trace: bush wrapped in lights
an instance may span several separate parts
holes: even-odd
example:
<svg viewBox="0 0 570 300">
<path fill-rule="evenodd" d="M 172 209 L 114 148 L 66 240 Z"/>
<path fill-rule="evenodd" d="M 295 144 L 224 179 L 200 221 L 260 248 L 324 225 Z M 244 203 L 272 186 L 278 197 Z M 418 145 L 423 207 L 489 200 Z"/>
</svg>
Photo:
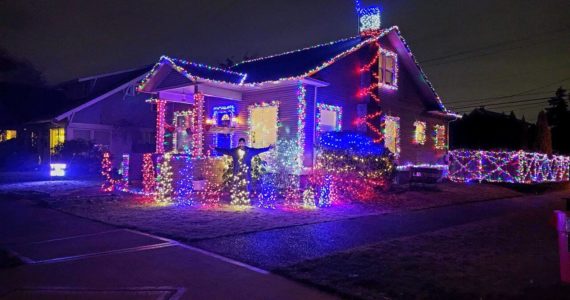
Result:
<svg viewBox="0 0 570 300">
<path fill-rule="evenodd" d="M 313 181 L 322 185 L 320 189 L 324 188 L 328 190 L 319 192 L 328 201 L 321 206 L 328 206 L 337 199 L 329 199 L 331 194 L 335 197 L 342 196 L 346 198 L 364 201 L 374 198 L 377 188 L 383 187 L 388 184 L 394 169 L 394 165 L 390 156 L 381 144 L 373 143 L 371 138 L 361 133 L 343 132 L 322 133 L 319 139 L 316 168 Z"/>
<path fill-rule="evenodd" d="M 512 152 L 502 151 L 455 150 L 450 152 L 450 157 L 449 176 L 450 180 L 457 182 L 500 182 L 526 184 L 550 182 L 560 182 L 569 181 L 569 167 L 570 157 L 564 156 L 550 156 L 546 154 L 538 153 L 532 153 L 521 151 Z"/>
</svg>

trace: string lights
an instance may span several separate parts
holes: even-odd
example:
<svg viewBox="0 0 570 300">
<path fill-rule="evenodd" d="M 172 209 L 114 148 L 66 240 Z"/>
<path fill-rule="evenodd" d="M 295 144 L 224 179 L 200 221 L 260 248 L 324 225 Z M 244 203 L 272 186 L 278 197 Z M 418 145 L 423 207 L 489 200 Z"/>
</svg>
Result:
<svg viewBox="0 0 570 300">
<path fill-rule="evenodd" d="M 128 154 L 124 154 L 122 155 L 121 166 L 121 176 L 120 187 L 121 191 L 128 191 L 129 185 L 129 175 L 130 155 Z"/>
<path fill-rule="evenodd" d="M 437 150 L 443 150 L 447 149 L 446 136 L 446 127 L 443 125 L 435 125 L 434 128 L 434 148 Z"/>
<path fill-rule="evenodd" d="M 172 198 L 173 190 L 172 185 L 173 175 L 172 168 L 170 164 L 172 154 L 169 152 L 163 155 L 161 161 L 159 165 L 159 169 L 157 179 L 156 192 L 156 201 L 160 203 L 168 203 L 172 202 Z"/>
<path fill-rule="evenodd" d="M 322 130 L 321 125 L 322 115 L 322 111 L 331 111 L 336 113 L 336 122 L 335 126 L 334 131 L 341 131 L 342 129 L 342 122 L 343 110 L 341 106 L 337 106 L 321 103 L 317 103 L 316 122 L 315 120 L 316 124 L 317 128 L 316 127 L 317 132 L 321 132 Z"/>
<path fill-rule="evenodd" d="M 564 156 L 550 156 L 545 154 L 520 151 L 513 152 L 501 151 L 454 150 L 450 152 L 449 178 L 453 181 L 458 182 L 501 182 L 527 184 L 533 183 L 554 182 L 561 182 L 569 180 L 569 167 L 570 157 Z"/>
<path fill-rule="evenodd" d="M 426 122 L 419 121 L 415 121 L 414 124 L 414 136 L 413 143 L 417 145 L 424 145 L 426 141 L 426 131 L 427 127 Z"/>
<path fill-rule="evenodd" d="M 192 150 L 192 154 L 194 158 L 199 158 L 203 156 L 204 136 L 204 104 L 205 97 L 204 99 L 204 94 L 200 92 L 196 92 L 194 95 L 194 106 L 195 104 L 194 115 L 195 119 L 194 123 L 195 127 L 195 131 L 192 137 L 193 141 L 192 146 L 193 146 Z"/>
<path fill-rule="evenodd" d="M 154 165 L 152 159 L 152 153 L 145 153 L 143 156 L 143 165 L 142 169 L 143 181 L 143 193 L 146 195 L 150 195 L 154 193 L 155 187 L 155 170 Z"/>
<path fill-rule="evenodd" d="M 303 165 L 303 161 L 305 144 L 305 129 L 306 107 L 306 99 L 305 101 L 306 94 L 306 90 L 301 81 L 300 83 L 299 81 L 297 94 L 298 106 L 297 112 L 298 112 L 297 140 L 298 141 L 297 148 L 297 155 L 295 156 L 298 161 L 298 168 L 302 169 Z"/>
<path fill-rule="evenodd" d="M 109 152 L 104 152 L 102 157 L 101 166 L 102 171 L 101 172 L 104 178 L 104 181 L 100 189 L 104 192 L 110 192 L 114 191 L 116 182 L 112 175 L 112 167 L 111 156 Z"/>
<path fill-rule="evenodd" d="M 384 116 L 384 131 L 383 133 L 385 141 L 385 145 L 397 158 L 401 152 L 400 143 L 400 118 L 393 116 Z"/>
</svg>

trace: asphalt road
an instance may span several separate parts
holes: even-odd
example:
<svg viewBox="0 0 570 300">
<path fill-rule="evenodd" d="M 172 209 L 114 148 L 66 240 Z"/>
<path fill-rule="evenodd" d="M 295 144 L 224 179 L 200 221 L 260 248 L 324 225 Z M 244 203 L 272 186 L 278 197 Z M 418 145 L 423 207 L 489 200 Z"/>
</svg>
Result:
<svg viewBox="0 0 570 300">
<path fill-rule="evenodd" d="M 542 210 L 547 217 L 554 209 L 559 209 L 563 207 L 561 197 L 569 195 L 561 193 L 552 193 L 539 196 L 531 196 L 449 206 L 395 214 L 368 216 L 344 220 L 300 226 L 198 241 L 190 244 L 197 247 L 268 270 L 273 270 L 303 261 L 328 255 L 340 251 L 401 237 L 414 235 L 488 219 L 531 210 Z"/>
</svg>

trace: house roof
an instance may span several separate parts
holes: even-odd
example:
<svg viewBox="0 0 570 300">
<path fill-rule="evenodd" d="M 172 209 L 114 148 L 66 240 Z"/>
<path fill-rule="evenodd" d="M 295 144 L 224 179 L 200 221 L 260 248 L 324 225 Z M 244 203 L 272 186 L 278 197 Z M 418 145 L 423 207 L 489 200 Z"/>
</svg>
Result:
<svg viewBox="0 0 570 300">
<path fill-rule="evenodd" d="M 140 80 L 140 77 L 150 70 L 151 66 L 90 77 L 71 80 L 52 87 L 34 87 L 20 84 L 0 83 L 0 126 L 3 127 L 15 126 L 28 123 L 44 122 L 53 120 L 67 112 L 82 108 L 105 95 L 120 88 L 131 82 Z"/>
<path fill-rule="evenodd" d="M 333 64 L 340 59 L 381 39 L 389 41 L 396 50 L 402 59 L 404 67 L 411 73 L 418 86 L 420 91 L 426 100 L 427 109 L 439 111 L 450 116 L 456 116 L 447 110 L 441 101 L 433 86 L 421 68 L 401 34 L 397 26 L 383 30 L 379 35 L 364 38 L 357 36 L 284 53 L 246 61 L 237 64 L 229 69 L 207 66 L 169 57 L 163 56 L 153 69 L 139 85 L 138 89 L 145 92 L 155 91 L 158 86 L 167 88 L 168 84 L 164 85 L 148 83 L 157 77 L 157 81 L 172 80 L 171 85 L 177 84 L 181 86 L 184 82 L 173 80 L 169 71 L 163 71 L 165 65 L 185 76 L 186 83 L 202 80 L 208 82 L 223 83 L 241 86 L 254 86 L 284 80 L 297 80 L 309 77 L 317 73 L 321 70 Z"/>
<path fill-rule="evenodd" d="M 360 36 L 354 37 L 302 49 L 262 58 L 245 61 L 237 64 L 231 68 L 232 70 L 249 74 L 246 83 L 258 83 L 270 81 L 275 81 L 288 78 L 303 76 L 308 73 L 319 70 L 326 63 L 348 51 L 353 51 L 361 47 L 369 42 L 369 40 L 363 40 Z"/>
</svg>

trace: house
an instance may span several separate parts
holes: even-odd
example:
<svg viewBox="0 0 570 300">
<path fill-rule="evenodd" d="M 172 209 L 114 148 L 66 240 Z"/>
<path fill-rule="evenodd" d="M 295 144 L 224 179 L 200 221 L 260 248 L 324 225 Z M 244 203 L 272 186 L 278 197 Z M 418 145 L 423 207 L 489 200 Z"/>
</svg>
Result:
<svg viewBox="0 0 570 300">
<path fill-rule="evenodd" d="M 60 84 L 54 87 L 33 87 L 10 84 L 0 84 L 0 103 L 2 119 L 0 123 L 0 142 L 15 138 L 18 142 L 20 148 L 35 154 L 34 164 L 44 165 L 50 162 L 58 147 L 66 141 L 82 139 L 88 141 L 118 156 L 126 152 L 147 152 L 154 148 L 154 120 L 152 109 L 144 101 L 148 96 L 135 93 L 135 86 L 152 67 L 147 67 L 77 79 Z"/>
<path fill-rule="evenodd" d="M 214 67 L 185 60 L 163 56 L 138 86 L 138 91 L 150 94 L 157 113 L 156 154 L 173 153 L 180 156 L 199 157 L 207 156 L 210 146 L 233 147 L 239 138 L 245 138 L 250 147 L 265 147 L 280 141 L 292 141 L 298 145 L 294 158 L 301 171 L 314 167 L 320 133 L 331 131 L 356 131 L 365 132 L 392 152 L 400 165 L 435 164 L 445 155 L 448 142 L 448 122 L 459 117 L 447 110 L 419 65 L 397 27 L 380 28 L 380 10 L 376 8 L 359 9 L 360 35 L 293 51 L 245 61 L 229 68 Z"/>
</svg>

